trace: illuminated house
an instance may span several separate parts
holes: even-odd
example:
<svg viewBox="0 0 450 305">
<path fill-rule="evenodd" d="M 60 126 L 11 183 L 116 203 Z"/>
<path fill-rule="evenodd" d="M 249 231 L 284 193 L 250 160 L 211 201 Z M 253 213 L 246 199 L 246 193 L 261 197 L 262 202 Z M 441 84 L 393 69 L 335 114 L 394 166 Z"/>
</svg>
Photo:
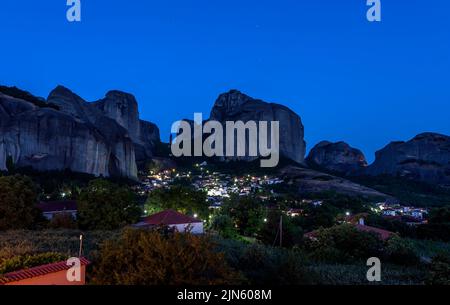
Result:
<svg viewBox="0 0 450 305">
<path fill-rule="evenodd" d="M 203 234 L 204 231 L 203 226 L 203 221 L 199 219 L 185 215 L 173 210 L 166 210 L 161 212 L 160 212 L 144 218 L 138 223 L 134 225 L 134 227 L 143 228 L 153 228 L 161 226 L 166 226 L 174 229 L 179 232 L 189 232 L 193 234 Z"/>
<path fill-rule="evenodd" d="M 67 200 L 65 201 L 40 202 L 37 206 L 37 208 L 41 210 L 43 214 L 43 216 L 50 220 L 56 215 L 59 214 L 69 214 L 75 219 L 77 215 L 77 201 Z"/>
</svg>

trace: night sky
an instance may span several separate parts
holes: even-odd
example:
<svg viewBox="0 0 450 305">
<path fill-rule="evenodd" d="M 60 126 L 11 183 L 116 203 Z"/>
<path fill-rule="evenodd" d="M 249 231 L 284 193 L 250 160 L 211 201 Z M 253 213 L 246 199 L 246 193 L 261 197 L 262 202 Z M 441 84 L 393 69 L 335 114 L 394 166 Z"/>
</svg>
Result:
<svg viewBox="0 0 450 305">
<path fill-rule="evenodd" d="M 369 23 L 366 19 L 366 0 L 161 0 L 134 0 L 130 1 L 82 0 L 82 22 L 69 24 L 66 19 L 66 0 L 1 0 L 0 5 L 1 60 L 0 84 L 14 85 L 44 97 L 59 83 L 90 101 L 102 98 L 109 89 L 118 89 L 133 93 L 139 101 L 141 118 L 157 123 L 161 130 L 163 140 L 167 140 L 172 121 L 184 118 L 193 118 L 193 112 L 203 112 L 207 118 L 217 95 L 231 89 L 238 89 L 253 97 L 286 105 L 302 117 L 308 149 L 321 140 L 344 141 L 363 150 L 369 160 L 373 160 L 374 152 L 393 140 L 406 140 L 421 132 L 430 131 L 450 134 L 450 2 L 446 0 L 382 0 L 382 23 Z"/>
</svg>

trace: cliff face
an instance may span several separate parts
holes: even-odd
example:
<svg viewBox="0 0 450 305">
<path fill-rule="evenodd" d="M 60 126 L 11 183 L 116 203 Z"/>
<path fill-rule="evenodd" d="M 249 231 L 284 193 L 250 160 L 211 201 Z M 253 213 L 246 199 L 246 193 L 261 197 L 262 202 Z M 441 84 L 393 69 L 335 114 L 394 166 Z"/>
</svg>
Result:
<svg viewBox="0 0 450 305">
<path fill-rule="evenodd" d="M 450 183 L 450 136 L 433 133 L 423 133 L 406 142 L 392 142 L 376 153 L 376 159 L 374 163 L 367 168 L 367 173 L 371 175 L 390 174 L 388 175 L 400 176 L 431 183 Z"/>
<path fill-rule="evenodd" d="M 15 165 L 20 167 L 29 166 L 41 171 L 70 169 L 77 172 L 89 173 L 98 176 L 119 176 L 137 179 L 136 155 L 142 158 L 146 158 L 152 155 L 152 149 L 155 141 L 159 141 L 159 130 L 154 124 L 139 120 L 136 101 L 127 94 L 116 91 L 109 92 L 102 103 L 88 103 L 66 88 L 59 86 L 50 93 L 46 103 L 54 108 L 37 106 L 29 101 L 13 97 L 0 93 L 0 170 L 5 170 L 8 157 L 11 157 Z M 131 99 L 131 107 L 123 108 L 123 103 Z"/>
<path fill-rule="evenodd" d="M 109 164 L 112 157 L 112 149 L 98 131 L 90 126 L 64 113 L 52 109 L 36 107 L 27 102 L 5 96 L 0 94 L 0 108 L 2 112 L 0 130 L 0 169 L 6 169 L 6 160 L 9 155 L 17 166 L 30 166 L 37 170 L 57 170 L 70 169 L 74 171 L 109 176 Z M 126 176 L 135 177 L 136 172 L 131 172 Z"/>
<path fill-rule="evenodd" d="M 119 91 L 111 91 L 106 94 L 105 98 L 91 104 L 90 105 L 101 112 L 104 115 L 113 120 L 126 129 L 134 144 L 137 162 L 141 163 L 152 157 L 155 146 L 160 140 L 160 133 L 158 128 L 155 124 L 139 119 L 138 104 L 134 96 L 130 94 Z"/>
<path fill-rule="evenodd" d="M 314 146 L 306 159 L 307 163 L 312 166 L 322 168 L 329 171 L 350 174 L 359 172 L 367 167 L 367 162 L 363 153 L 359 150 L 352 147 L 344 142 L 340 142 L 334 143 L 326 141 L 323 141 Z"/>
<path fill-rule="evenodd" d="M 227 121 L 243 121 L 244 123 L 250 121 L 279 121 L 280 127 L 280 155 L 299 163 L 304 163 L 305 150 L 306 146 L 304 139 L 304 127 L 300 117 L 287 107 L 281 105 L 265 102 L 261 100 L 254 99 L 236 90 L 220 95 L 216 101 L 211 112 L 210 120 L 215 120 L 223 123 Z"/>
</svg>

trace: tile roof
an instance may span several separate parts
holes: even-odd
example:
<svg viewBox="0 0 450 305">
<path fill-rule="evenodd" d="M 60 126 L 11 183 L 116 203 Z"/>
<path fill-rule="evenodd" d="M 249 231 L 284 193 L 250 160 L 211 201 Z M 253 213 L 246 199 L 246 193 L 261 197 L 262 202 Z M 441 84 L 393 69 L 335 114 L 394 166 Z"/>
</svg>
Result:
<svg viewBox="0 0 450 305">
<path fill-rule="evenodd" d="M 147 217 L 143 218 L 141 222 L 148 225 L 173 225 L 180 224 L 197 223 L 202 222 L 202 220 L 191 217 L 178 212 L 173 210 L 167 210 L 160 212 Z"/>
<path fill-rule="evenodd" d="M 357 224 L 352 224 L 357 230 L 367 232 L 371 232 L 377 234 L 381 240 L 386 240 L 393 236 L 396 233 L 378 228 L 365 225 Z M 319 232 L 320 231 L 316 230 L 304 234 L 304 237 L 310 239 L 314 240 L 318 238 L 317 237 Z"/>
<path fill-rule="evenodd" d="M 386 240 L 390 238 L 390 237 L 396 233 L 393 233 L 393 232 L 378 228 L 365 225 L 355 224 L 357 225 L 354 225 L 358 230 L 366 232 L 372 232 L 378 234 L 379 236 L 382 240 Z"/>
<path fill-rule="evenodd" d="M 76 211 L 77 209 L 77 202 L 72 200 L 68 200 L 64 201 L 60 201 L 42 202 L 38 203 L 37 206 L 42 212 L 55 212 L 72 211 Z"/>
<path fill-rule="evenodd" d="M 8 283 L 25 280 L 28 279 L 62 271 L 67 270 L 71 268 L 71 266 L 68 266 L 66 261 L 62 261 L 64 262 L 60 262 L 43 265 L 12 272 L 0 275 L 0 285 L 4 285 Z M 81 265 L 86 265 L 90 264 L 90 261 L 83 257 L 80 259 Z"/>
</svg>

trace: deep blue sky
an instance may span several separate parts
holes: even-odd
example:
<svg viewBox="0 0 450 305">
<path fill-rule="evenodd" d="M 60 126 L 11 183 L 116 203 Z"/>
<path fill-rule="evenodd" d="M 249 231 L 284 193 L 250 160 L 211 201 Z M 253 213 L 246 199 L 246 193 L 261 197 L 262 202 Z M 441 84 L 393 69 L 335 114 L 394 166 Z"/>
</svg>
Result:
<svg viewBox="0 0 450 305">
<path fill-rule="evenodd" d="M 374 24 L 366 20 L 366 0 L 183 0 L 136 0 L 130 1 L 82 0 L 82 23 L 66 22 L 66 0 L 2 0 L 0 4 L 1 61 L 0 84 L 15 85 L 44 97 L 58 84 L 65 85 L 87 100 L 100 99 L 109 89 L 119 89 L 133 93 L 139 101 L 141 117 L 159 124 L 165 141 L 173 121 L 183 118 L 193 118 L 193 111 L 208 114 L 219 93 L 235 88 L 254 97 L 287 105 L 302 117 L 309 149 L 320 140 L 343 140 L 363 150 L 370 161 L 374 152 L 393 140 L 406 140 L 423 131 L 432 131 L 450 134 L 450 4 L 448 0 L 382 0 L 382 22 Z"/>
</svg>

